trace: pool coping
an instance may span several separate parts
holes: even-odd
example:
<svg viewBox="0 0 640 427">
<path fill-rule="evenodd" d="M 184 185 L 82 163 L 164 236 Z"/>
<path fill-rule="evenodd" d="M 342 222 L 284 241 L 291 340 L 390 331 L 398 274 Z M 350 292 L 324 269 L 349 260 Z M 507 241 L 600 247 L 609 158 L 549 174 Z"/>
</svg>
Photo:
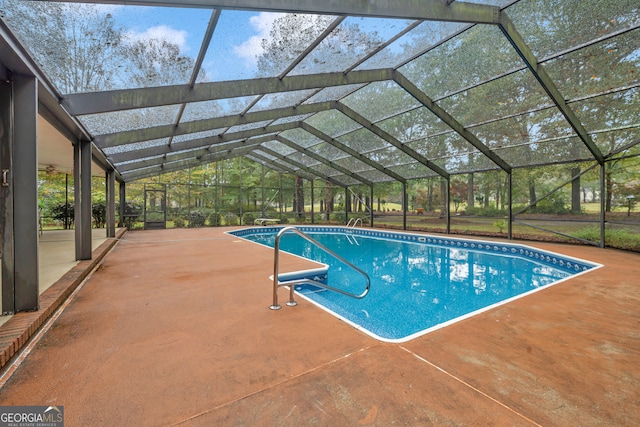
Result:
<svg viewBox="0 0 640 427">
<path fill-rule="evenodd" d="M 72 425 L 115 424 L 227 425 L 232 424 L 297 426 L 312 423 L 326 425 L 454 424 L 459 425 L 637 425 L 640 417 L 637 407 L 640 372 L 636 357 L 640 350 L 638 314 L 640 262 L 639 254 L 590 246 L 536 242 L 532 246 L 602 262 L 604 268 L 400 345 L 379 342 L 301 299 L 296 309 L 269 310 L 271 284 L 267 281 L 274 255 L 263 247 L 223 234 L 224 228 L 184 229 L 132 232 L 105 259 L 77 295 L 0 392 L 2 405 L 45 404 L 64 405 L 66 417 Z M 283 270 L 313 267 L 311 263 L 283 254 Z M 190 292 L 172 292 L 176 286 Z"/>
<path fill-rule="evenodd" d="M 523 258 L 527 258 L 555 267 L 559 266 L 564 269 L 566 263 L 568 268 L 572 268 L 577 271 L 588 271 L 603 266 L 598 263 L 570 256 L 532 247 L 521 243 L 498 242 L 489 240 L 445 237 L 430 234 L 357 228 L 342 226 L 305 225 L 294 227 L 303 232 L 322 230 L 329 233 L 343 233 L 411 242 L 421 244 L 428 244 L 445 247 L 456 247 L 464 249 L 490 253 L 496 253 L 507 256 L 517 256 Z M 251 227 L 224 232 L 239 237 L 250 234 L 255 230 L 266 233 L 277 232 L 286 226 L 266 226 L 264 227 Z M 574 263 L 568 262 L 570 259 Z"/>
<path fill-rule="evenodd" d="M 495 254 L 502 256 L 522 258 L 565 270 L 571 274 L 567 277 L 508 298 L 400 338 L 385 338 L 345 317 L 309 297 L 305 293 L 294 291 L 297 295 L 321 309 L 353 327 L 379 341 L 387 343 L 404 343 L 485 312 L 546 289 L 603 267 L 603 264 L 530 246 L 520 243 L 498 242 L 480 239 L 452 238 L 422 233 L 418 233 L 367 229 L 343 226 L 326 226 L 320 225 L 288 226 L 274 226 L 248 227 L 224 232 L 237 237 L 260 233 L 276 233 L 286 227 L 294 227 L 303 232 L 314 232 L 321 230 L 327 233 L 336 233 L 366 236 L 372 238 L 381 238 L 411 243 L 437 246 L 445 248 L 455 247 L 460 249 Z M 294 254 L 287 252 L 291 255 L 313 262 L 325 265 L 321 268 L 301 270 L 279 274 L 279 280 L 285 281 L 292 280 L 309 279 L 316 280 L 320 274 L 320 279 L 327 280 L 328 265 Z M 253 243 L 272 248 L 261 243 L 248 240 Z M 573 274 L 569 269 L 576 270 Z M 269 279 L 273 280 L 272 274 Z"/>
</svg>

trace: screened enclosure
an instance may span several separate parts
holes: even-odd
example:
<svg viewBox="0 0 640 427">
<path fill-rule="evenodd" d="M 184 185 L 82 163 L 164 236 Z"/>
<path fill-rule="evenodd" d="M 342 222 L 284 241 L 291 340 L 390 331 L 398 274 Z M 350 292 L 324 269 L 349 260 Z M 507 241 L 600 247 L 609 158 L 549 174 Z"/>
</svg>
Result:
<svg viewBox="0 0 640 427">
<path fill-rule="evenodd" d="M 273 217 L 289 222 L 344 223 L 359 217 L 364 225 L 446 232 L 578 242 L 640 250 L 640 213 L 635 203 L 640 194 L 640 77 L 640 4 L 632 0 L 458 0 L 317 2 L 288 0 L 114 1 L 34 1 L 0 0 L 2 23 L 19 40 L 57 90 L 60 103 L 92 137 L 94 149 L 101 153 L 127 188 L 127 201 L 133 206 L 144 206 L 144 185 L 166 184 L 165 212 L 169 226 L 231 225 L 252 223 L 253 218 Z"/>
</svg>

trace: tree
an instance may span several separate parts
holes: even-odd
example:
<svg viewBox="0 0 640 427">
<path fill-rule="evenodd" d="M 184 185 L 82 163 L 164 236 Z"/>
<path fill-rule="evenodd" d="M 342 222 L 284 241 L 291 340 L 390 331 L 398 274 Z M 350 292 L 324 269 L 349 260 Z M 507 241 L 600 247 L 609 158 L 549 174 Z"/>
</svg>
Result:
<svg viewBox="0 0 640 427">
<path fill-rule="evenodd" d="M 296 219 L 300 220 L 300 219 L 304 218 L 304 187 L 303 178 L 297 175 L 294 177 L 295 181 L 295 191 L 294 195 L 293 208 L 295 215 Z"/>
<path fill-rule="evenodd" d="M 306 50 L 308 46 L 322 34 L 329 24 L 338 18 L 330 16 L 295 14 L 285 14 L 275 20 L 269 34 L 269 38 L 262 41 L 263 52 L 258 59 L 259 74 L 263 76 L 279 75 L 297 58 Z M 348 25 L 343 23 L 326 36 L 320 45 L 304 58 L 305 63 L 325 71 L 323 65 L 328 63 L 332 66 L 339 62 L 329 61 L 341 55 L 354 58 L 381 42 L 379 35 L 365 32 L 356 25 Z M 329 135 L 336 134 L 349 120 L 341 113 L 328 111 L 314 115 L 312 125 Z M 304 202 L 301 181 L 297 180 L 294 193 L 294 207 L 297 212 L 304 212 Z M 326 182 L 326 189 L 323 207 L 327 215 L 333 210 L 333 193 L 330 182 Z M 311 149 L 320 155 L 334 153 L 337 148 L 325 143 L 318 143 Z M 352 136 L 348 135 L 343 138 L 339 138 L 340 142 L 350 146 Z M 274 105 L 279 102 L 279 96 L 273 96 Z M 301 130 L 286 133 L 300 135 Z"/>
<path fill-rule="evenodd" d="M 0 8 L 12 24 L 12 28 L 24 41 L 58 89 L 65 94 L 109 89 L 113 87 L 118 77 L 118 69 L 122 32 L 116 28 L 112 15 L 100 13 L 95 5 L 74 4 L 70 5 L 52 2 L 28 2 L 13 0 L 0 0 Z"/>
<path fill-rule="evenodd" d="M 40 210 L 40 215 L 42 219 L 51 218 L 59 220 L 66 230 L 70 224 L 69 218 L 72 218 L 73 212 L 73 199 L 74 195 L 73 190 L 73 177 L 63 173 L 58 173 L 50 174 L 41 170 L 38 174 L 38 202 Z"/>
<path fill-rule="evenodd" d="M 431 212 L 435 210 L 435 207 L 438 203 L 440 196 L 440 191 L 441 187 L 439 183 L 442 179 L 430 177 L 422 180 L 417 180 L 413 181 L 409 191 L 415 195 L 415 202 L 417 206 L 425 208 L 427 212 Z"/>
<path fill-rule="evenodd" d="M 585 101 L 570 105 L 586 129 L 591 132 L 612 129 L 617 131 L 592 138 L 600 149 L 605 154 L 633 140 L 633 134 L 618 131 L 637 122 L 633 99 L 633 88 L 618 92 L 612 89 L 623 88 L 637 81 L 638 54 L 634 42 L 625 34 L 601 42 L 574 52 L 563 55 L 558 59 L 542 64 L 567 100 L 594 97 Z M 638 3 L 609 0 L 586 0 L 578 2 L 569 2 L 558 0 L 540 0 L 536 2 L 522 2 L 509 10 L 509 14 L 518 25 L 519 31 L 526 37 L 536 56 L 541 58 L 630 26 L 638 18 Z M 570 146 L 569 159 L 589 158 L 584 144 L 566 142 L 569 144 L 555 144 L 548 154 L 554 158 L 561 158 L 565 146 Z M 605 176 L 607 192 L 606 210 L 610 211 L 612 203 L 611 194 L 615 186 L 612 179 L 616 166 L 616 161 L 607 163 Z M 572 180 L 571 212 L 580 213 L 580 179 Z M 572 177 L 580 174 L 580 165 L 573 164 L 570 171 Z"/>
<path fill-rule="evenodd" d="M 387 197 L 395 191 L 397 190 L 395 183 L 389 182 L 382 183 L 378 183 L 374 185 L 374 189 L 373 193 L 377 201 L 376 205 L 378 211 L 382 211 L 384 209 L 384 205 Z"/>
<path fill-rule="evenodd" d="M 261 76 L 278 75 L 294 60 L 303 52 L 310 43 L 318 37 L 335 17 L 318 15 L 286 14 L 276 19 L 269 33 L 269 38 L 261 41 L 263 52 L 258 58 L 257 65 Z"/>
<path fill-rule="evenodd" d="M 571 214 L 581 214 L 581 181 L 580 174 L 581 170 L 580 165 L 576 165 L 569 168 L 569 173 L 572 179 L 571 184 Z"/>
<path fill-rule="evenodd" d="M 474 175 L 475 174 L 472 173 L 468 174 L 467 187 L 467 209 L 473 209 L 475 206 L 475 193 L 476 189 L 474 183 Z"/>
<path fill-rule="evenodd" d="M 459 209 L 462 202 L 466 200 L 468 195 L 468 187 L 466 183 L 459 179 L 452 179 L 450 182 L 450 188 L 451 200 L 454 206 L 454 211 L 458 212 Z"/>
<path fill-rule="evenodd" d="M 56 87 L 64 94 L 107 90 L 135 85 L 145 87 L 172 84 L 183 84 L 189 81 L 195 60 L 182 54 L 178 45 L 162 39 L 151 39 L 134 41 L 128 40 L 122 30 L 116 27 L 115 18 L 96 5 L 66 4 L 54 2 L 28 2 L 12 0 L 0 0 L 0 7 L 12 24 L 12 29 L 34 50 L 33 54 Z M 176 110 L 171 106 L 150 109 L 136 110 L 85 116 L 83 122 L 91 132 L 97 135 L 123 130 L 144 128 L 153 123 L 161 124 L 175 122 Z M 190 111 L 202 109 L 201 105 L 197 103 L 190 107 Z M 208 114 L 218 106 L 207 105 Z M 206 72 L 201 70 L 201 77 Z"/>
<path fill-rule="evenodd" d="M 181 54 L 179 46 L 164 39 L 147 39 L 145 40 L 138 40 L 124 50 L 128 59 L 132 66 L 131 73 L 131 77 L 138 87 L 143 87 L 168 85 L 188 82 L 194 66 L 194 62 L 192 58 Z"/>
<path fill-rule="evenodd" d="M 194 60 L 180 52 L 179 46 L 163 39 L 128 40 L 122 30 L 116 27 L 115 18 L 109 13 L 103 13 L 97 5 L 67 4 L 52 2 L 29 2 L 14 0 L 0 0 L 0 9 L 11 23 L 12 27 L 33 51 L 34 55 L 62 94 L 106 90 L 119 86 L 130 86 L 132 82 L 141 87 L 156 86 L 188 82 L 193 70 Z M 45 36 L 47 42 L 41 42 Z M 202 69 L 201 77 L 206 73 Z"/>
</svg>

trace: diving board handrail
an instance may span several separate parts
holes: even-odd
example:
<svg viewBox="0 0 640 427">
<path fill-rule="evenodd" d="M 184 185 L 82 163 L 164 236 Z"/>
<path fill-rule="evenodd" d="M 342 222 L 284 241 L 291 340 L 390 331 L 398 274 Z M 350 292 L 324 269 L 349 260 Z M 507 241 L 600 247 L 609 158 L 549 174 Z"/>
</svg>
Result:
<svg viewBox="0 0 640 427">
<path fill-rule="evenodd" d="M 290 286 L 289 300 L 286 304 L 289 306 L 294 306 L 298 304 L 294 299 L 294 285 L 305 283 L 309 283 L 322 288 L 337 292 L 341 294 L 355 298 L 360 299 L 367 295 L 370 289 L 370 279 L 367 273 L 357 267 L 317 241 L 307 235 L 294 226 L 289 226 L 281 229 L 276 236 L 274 246 L 274 263 L 273 286 L 273 303 L 269 308 L 276 311 L 282 307 L 278 304 L 278 298 L 277 291 L 280 286 Z M 328 285 L 315 280 L 306 278 L 283 281 L 279 281 L 278 277 L 279 261 L 279 255 L 280 251 L 279 247 L 282 236 L 288 232 L 292 232 L 297 234 L 301 237 L 347 265 L 365 277 L 366 281 L 366 286 L 364 291 L 358 295 Z"/>
</svg>

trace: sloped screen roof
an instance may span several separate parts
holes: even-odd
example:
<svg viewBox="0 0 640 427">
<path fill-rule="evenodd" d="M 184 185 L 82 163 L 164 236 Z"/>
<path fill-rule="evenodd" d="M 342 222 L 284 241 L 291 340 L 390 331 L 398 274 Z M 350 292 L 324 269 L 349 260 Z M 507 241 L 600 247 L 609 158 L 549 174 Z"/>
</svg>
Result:
<svg viewBox="0 0 640 427">
<path fill-rule="evenodd" d="M 497 170 L 565 162 L 602 160 L 625 149 L 638 153 L 639 123 L 640 3 L 626 0 L 475 0 L 466 2 L 449 0 L 320 2 L 286 0 L 57 2 L 0 0 L 3 18 L 63 96 L 61 104 L 87 128 L 97 146 L 126 182 L 239 155 L 286 171 L 348 185 Z"/>
</svg>

